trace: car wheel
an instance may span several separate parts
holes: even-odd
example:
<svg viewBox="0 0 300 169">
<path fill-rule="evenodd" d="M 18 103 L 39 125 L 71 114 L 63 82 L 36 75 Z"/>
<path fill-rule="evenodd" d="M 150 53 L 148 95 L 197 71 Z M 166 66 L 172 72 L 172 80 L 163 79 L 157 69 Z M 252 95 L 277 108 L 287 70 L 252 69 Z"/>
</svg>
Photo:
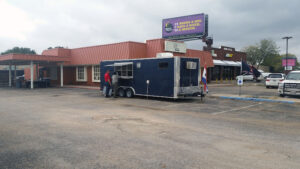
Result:
<svg viewBox="0 0 300 169">
<path fill-rule="evenodd" d="M 269 86 L 266 86 L 266 88 L 269 88 Z"/>
<path fill-rule="evenodd" d="M 279 94 L 280 97 L 284 97 L 286 95 L 283 94 Z"/>
<path fill-rule="evenodd" d="M 126 97 L 129 98 L 133 97 L 134 95 L 133 90 L 132 92 L 132 88 L 131 90 L 130 88 L 126 90 Z"/>
<path fill-rule="evenodd" d="M 123 88 L 119 88 L 118 91 L 118 95 L 121 97 L 125 97 L 125 92 Z"/>
</svg>

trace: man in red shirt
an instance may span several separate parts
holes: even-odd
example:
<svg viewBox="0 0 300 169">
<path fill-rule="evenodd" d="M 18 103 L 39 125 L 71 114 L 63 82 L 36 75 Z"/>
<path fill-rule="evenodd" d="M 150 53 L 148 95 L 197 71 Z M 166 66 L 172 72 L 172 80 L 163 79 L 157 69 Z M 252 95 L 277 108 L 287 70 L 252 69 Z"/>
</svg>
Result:
<svg viewBox="0 0 300 169">
<path fill-rule="evenodd" d="M 110 72 L 111 71 L 107 70 L 104 76 L 105 84 L 106 88 L 106 92 L 105 97 L 109 97 L 109 92 L 111 85 L 111 81 Z"/>
</svg>

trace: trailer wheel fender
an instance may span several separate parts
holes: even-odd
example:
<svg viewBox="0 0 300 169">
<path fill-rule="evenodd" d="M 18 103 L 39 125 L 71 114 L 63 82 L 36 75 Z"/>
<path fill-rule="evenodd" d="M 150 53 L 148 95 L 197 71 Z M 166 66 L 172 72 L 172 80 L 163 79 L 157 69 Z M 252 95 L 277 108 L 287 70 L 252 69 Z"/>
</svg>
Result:
<svg viewBox="0 0 300 169">
<path fill-rule="evenodd" d="M 126 89 L 131 89 L 134 95 L 136 94 L 136 93 L 133 87 L 130 87 Z"/>
<path fill-rule="evenodd" d="M 127 88 L 125 91 L 125 93 L 126 97 L 130 98 L 134 96 L 134 90 L 133 92 L 132 88 Z"/>
</svg>

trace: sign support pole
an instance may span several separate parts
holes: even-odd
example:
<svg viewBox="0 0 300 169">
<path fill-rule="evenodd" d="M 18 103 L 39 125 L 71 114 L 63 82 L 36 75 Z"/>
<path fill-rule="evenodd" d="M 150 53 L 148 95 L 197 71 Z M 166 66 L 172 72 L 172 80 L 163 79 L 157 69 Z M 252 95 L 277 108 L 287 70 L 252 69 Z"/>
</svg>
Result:
<svg viewBox="0 0 300 169">
<path fill-rule="evenodd" d="M 34 87 L 34 78 L 33 80 L 34 76 L 34 65 L 32 60 L 30 63 L 30 71 L 31 77 L 30 75 L 31 79 L 30 81 L 31 87 L 32 90 Z"/>
<path fill-rule="evenodd" d="M 242 62 L 243 60 L 241 56 L 241 62 L 240 75 L 242 79 L 243 82 L 242 71 Z M 242 85 L 238 83 L 239 85 L 239 97 L 241 94 L 241 89 Z M 240 79 L 237 80 L 240 81 Z"/>
</svg>

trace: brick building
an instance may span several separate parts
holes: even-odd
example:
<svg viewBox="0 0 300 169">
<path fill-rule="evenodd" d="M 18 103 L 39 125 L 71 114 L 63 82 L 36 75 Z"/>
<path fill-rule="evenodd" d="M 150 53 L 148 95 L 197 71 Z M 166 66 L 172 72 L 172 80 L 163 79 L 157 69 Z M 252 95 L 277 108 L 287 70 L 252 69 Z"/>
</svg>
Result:
<svg viewBox="0 0 300 169">
<path fill-rule="evenodd" d="M 211 81 L 219 81 L 234 80 L 236 76 L 240 74 L 241 60 L 247 61 L 246 60 L 246 53 L 240 51 L 236 51 L 235 48 L 223 46 L 220 47 L 222 48 L 216 48 L 210 47 L 212 48 L 204 47 L 203 50 L 205 51 L 209 51 L 211 54 L 213 59 L 214 65 L 214 67 L 212 67 L 208 68 L 208 80 Z"/>
<path fill-rule="evenodd" d="M 57 48 L 47 50 L 43 51 L 41 56 L 48 56 L 68 58 L 68 60 L 63 62 L 63 69 L 56 65 L 42 66 L 44 67 L 35 66 L 33 71 L 34 73 L 33 77 L 36 79 L 37 75 L 41 73 L 41 71 L 36 71 L 36 68 L 39 67 L 38 69 L 42 69 L 45 75 L 51 79 L 52 84 L 77 85 L 100 86 L 100 72 L 99 63 L 103 60 L 115 60 L 126 59 L 147 58 L 151 58 L 156 57 L 157 53 L 162 53 L 166 52 L 171 53 L 175 56 L 190 57 L 195 57 L 200 58 L 201 62 L 201 67 L 204 67 L 204 63 L 206 63 L 207 67 L 212 67 L 214 66 L 211 54 L 210 52 L 197 50 L 187 49 L 183 52 L 179 52 L 167 50 L 165 46 L 166 42 L 174 42 L 176 46 L 184 43 L 182 42 L 163 39 L 155 39 L 153 40 L 147 40 L 146 43 L 134 42 L 129 41 L 125 42 L 110 44 L 96 46 L 77 48 L 73 49 Z M 25 71 L 25 78 L 30 80 L 30 68 Z M 61 83 L 61 75 L 63 78 L 63 83 Z"/>
</svg>

